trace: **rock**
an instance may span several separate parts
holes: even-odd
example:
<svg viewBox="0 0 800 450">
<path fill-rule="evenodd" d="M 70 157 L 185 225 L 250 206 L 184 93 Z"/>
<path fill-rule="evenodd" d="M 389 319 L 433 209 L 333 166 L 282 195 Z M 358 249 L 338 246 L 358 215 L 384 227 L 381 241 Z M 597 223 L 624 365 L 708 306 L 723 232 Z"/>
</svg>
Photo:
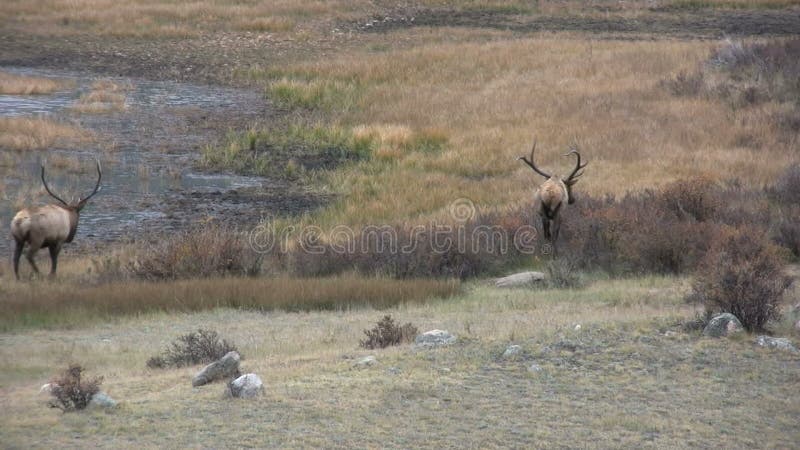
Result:
<svg viewBox="0 0 800 450">
<path fill-rule="evenodd" d="M 449 345 L 456 341 L 456 337 L 447 331 L 435 329 L 419 335 L 415 338 L 415 346 L 420 347 L 435 347 Z"/>
<path fill-rule="evenodd" d="M 117 406 L 117 402 L 112 398 L 103 392 L 99 392 L 93 395 L 88 405 L 89 407 L 108 408 L 113 408 Z"/>
<path fill-rule="evenodd" d="M 45 394 L 52 394 L 53 390 L 57 385 L 58 384 L 52 383 L 48 383 L 43 385 L 42 385 L 39 392 L 40 394 L 44 393 Z"/>
<path fill-rule="evenodd" d="M 528 367 L 528 371 L 534 373 L 540 372 L 543 369 L 538 364 L 534 363 L 533 363 Z"/>
<path fill-rule="evenodd" d="M 514 274 L 495 280 L 495 287 L 501 288 L 531 287 L 545 279 L 545 274 L 541 272 L 529 271 Z"/>
<path fill-rule="evenodd" d="M 377 364 L 377 360 L 375 356 L 371 355 L 370 355 L 360 359 L 353 364 L 353 367 L 362 368 L 372 366 L 376 364 Z"/>
<path fill-rule="evenodd" d="M 506 349 L 503 354 L 503 358 L 512 358 L 519 355 L 522 351 L 522 347 L 519 345 L 509 345 Z"/>
<path fill-rule="evenodd" d="M 711 337 L 724 337 L 743 331 L 743 328 L 739 320 L 733 314 L 727 313 L 723 313 L 712 318 L 703 330 L 703 335 Z"/>
<path fill-rule="evenodd" d="M 192 386 L 196 387 L 201 386 L 216 380 L 233 377 L 239 375 L 239 371 L 240 355 L 235 351 L 231 351 L 215 362 L 208 365 L 195 375 L 192 381 Z"/>
<path fill-rule="evenodd" d="M 227 394 L 232 397 L 239 398 L 253 398 L 259 396 L 264 390 L 262 381 L 259 376 L 253 373 L 249 373 L 241 376 L 232 381 L 228 385 Z"/>
<path fill-rule="evenodd" d="M 794 325 L 795 330 L 800 332 L 800 318 Z"/>
<path fill-rule="evenodd" d="M 760 346 L 775 349 L 783 350 L 793 352 L 798 352 L 799 350 L 793 345 L 789 339 L 785 338 L 775 338 L 763 335 L 756 337 L 756 343 Z"/>
<path fill-rule="evenodd" d="M 664 334 L 665 337 L 672 337 L 677 336 L 677 332 L 676 332 L 672 330 L 667 330 Z"/>
</svg>

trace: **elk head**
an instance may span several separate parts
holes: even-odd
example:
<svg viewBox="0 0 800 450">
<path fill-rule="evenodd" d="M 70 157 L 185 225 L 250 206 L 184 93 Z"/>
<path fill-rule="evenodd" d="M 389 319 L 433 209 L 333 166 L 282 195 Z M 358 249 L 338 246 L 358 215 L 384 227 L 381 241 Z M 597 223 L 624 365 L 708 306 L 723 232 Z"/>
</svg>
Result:
<svg viewBox="0 0 800 450">
<path fill-rule="evenodd" d="M 571 204 L 575 203 L 575 197 L 572 192 L 572 188 L 582 174 L 584 169 L 588 163 L 581 164 L 581 156 L 575 145 L 571 146 L 570 151 L 562 156 L 576 155 L 576 165 L 572 172 L 566 177 L 553 176 L 540 169 L 535 165 L 534 156 L 536 145 L 535 140 L 529 158 L 523 156 L 518 158 L 547 180 L 540 185 L 535 195 L 534 206 L 542 221 L 545 238 L 553 243 L 557 240 L 561 222 L 559 213 L 564 203 Z"/>
<path fill-rule="evenodd" d="M 22 209 L 16 214 L 11 224 L 11 233 L 16 243 L 13 260 L 15 275 L 19 280 L 18 270 L 19 260 L 24 247 L 28 245 L 26 257 L 35 272 L 39 272 L 34 259 L 36 253 L 40 248 L 49 247 L 51 259 L 51 275 L 55 275 L 58 255 L 63 244 L 72 242 L 77 230 L 79 214 L 93 196 L 99 192 L 102 173 L 99 161 L 96 160 L 98 178 L 93 191 L 87 196 L 70 202 L 66 202 L 52 191 L 46 181 L 44 162 L 41 166 L 41 180 L 47 192 L 60 203 L 38 207 Z"/>
</svg>

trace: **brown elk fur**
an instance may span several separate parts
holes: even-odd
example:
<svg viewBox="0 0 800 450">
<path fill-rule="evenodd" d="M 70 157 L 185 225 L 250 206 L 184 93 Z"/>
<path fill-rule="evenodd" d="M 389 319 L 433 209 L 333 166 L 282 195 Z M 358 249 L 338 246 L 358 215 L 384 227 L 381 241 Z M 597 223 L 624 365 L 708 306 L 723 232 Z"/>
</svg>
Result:
<svg viewBox="0 0 800 450">
<path fill-rule="evenodd" d="M 45 180 L 45 170 L 42 164 L 41 177 L 47 192 L 61 203 L 61 205 L 54 204 L 38 207 L 21 209 L 11 221 L 11 235 L 15 242 L 13 261 L 15 276 L 19 280 L 19 261 L 26 243 L 28 247 L 26 258 L 33 268 L 34 272 L 39 273 L 34 257 L 40 248 L 48 247 L 51 259 L 50 276 L 56 273 L 58 255 L 64 243 L 69 243 L 73 241 L 77 229 L 79 214 L 89 199 L 100 190 L 100 182 L 102 175 L 99 162 L 97 162 L 98 180 L 94 190 L 89 196 L 72 203 L 67 203 L 51 192 Z"/>
<path fill-rule="evenodd" d="M 563 177 L 548 174 L 537 167 L 534 162 L 535 141 L 529 158 L 519 157 L 536 172 L 546 178 L 546 181 L 539 186 L 534 197 L 534 207 L 541 219 L 545 238 L 552 243 L 556 242 L 559 233 L 561 222 L 560 212 L 565 203 L 570 204 L 575 203 L 575 198 L 572 194 L 572 187 L 581 175 L 586 163 L 582 165 L 579 152 L 574 148 L 564 156 L 577 154 L 577 163 L 575 168 L 569 176 Z"/>
</svg>

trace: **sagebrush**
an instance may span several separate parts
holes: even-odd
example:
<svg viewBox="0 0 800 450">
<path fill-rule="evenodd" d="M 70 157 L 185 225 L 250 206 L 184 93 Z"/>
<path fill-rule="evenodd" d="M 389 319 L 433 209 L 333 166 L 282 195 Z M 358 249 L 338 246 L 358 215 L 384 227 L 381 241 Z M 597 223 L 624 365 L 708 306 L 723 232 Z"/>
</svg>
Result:
<svg viewBox="0 0 800 450">
<path fill-rule="evenodd" d="M 418 329 L 410 323 L 402 325 L 397 324 L 390 315 L 386 315 L 371 329 L 363 331 L 367 338 L 360 341 L 359 345 L 363 348 L 371 349 L 382 348 L 395 345 L 399 345 L 403 343 L 412 342 L 418 333 Z"/>
<path fill-rule="evenodd" d="M 82 376 L 85 369 L 81 365 L 75 364 L 71 364 L 65 371 L 51 379 L 50 389 L 51 395 L 55 398 L 50 403 L 51 407 L 58 408 L 65 412 L 85 409 L 88 405 L 94 395 L 98 393 L 103 380 L 102 376 L 90 379 L 83 379 Z"/>
<path fill-rule="evenodd" d="M 162 354 L 151 357 L 147 362 L 147 366 L 151 368 L 180 367 L 213 362 L 219 359 L 230 351 L 239 351 L 234 344 L 220 338 L 216 331 L 201 328 L 194 332 L 179 336 Z"/>
</svg>

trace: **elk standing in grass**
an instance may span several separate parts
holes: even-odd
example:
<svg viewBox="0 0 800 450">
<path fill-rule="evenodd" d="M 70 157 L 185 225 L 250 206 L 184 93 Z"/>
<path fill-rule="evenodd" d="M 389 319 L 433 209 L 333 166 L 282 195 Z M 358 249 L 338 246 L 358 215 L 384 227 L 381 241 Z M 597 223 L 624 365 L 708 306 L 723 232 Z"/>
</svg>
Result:
<svg viewBox="0 0 800 450">
<path fill-rule="evenodd" d="M 18 269 L 20 257 L 26 242 L 28 246 L 26 257 L 35 272 L 40 273 L 34 259 L 38 250 L 44 247 L 48 247 L 51 259 L 51 265 L 50 276 L 55 275 L 58 255 L 64 243 L 70 243 L 74 238 L 77 228 L 80 211 L 84 208 L 90 198 L 99 192 L 102 173 L 99 161 L 96 161 L 98 176 L 96 185 L 92 193 L 85 198 L 68 203 L 53 193 L 50 189 L 45 179 L 45 166 L 41 165 L 41 179 L 47 192 L 61 203 L 32 208 L 24 208 L 16 214 L 11 223 L 11 233 L 16 245 L 14 252 L 13 261 L 15 276 L 19 279 Z"/>
<path fill-rule="evenodd" d="M 560 211 L 564 203 L 571 204 L 575 203 L 575 197 L 572 192 L 572 188 L 582 174 L 584 169 L 588 163 L 581 164 L 581 155 L 573 145 L 565 157 L 575 153 L 577 160 L 575 168 L 566 178 L 549 174 L 539 169 L 534 162 L 534 155 L 536 144 L 535 140 L 529 159 L 523 156 L 519 158 L 540 175 L 546 178 L 545 182 L 539 186 L 534 198 L 534 207 L 541 218 L 545 238 L 555 247 L 555 243 L 558 237 L 561 223 Z"/>
</svg>

